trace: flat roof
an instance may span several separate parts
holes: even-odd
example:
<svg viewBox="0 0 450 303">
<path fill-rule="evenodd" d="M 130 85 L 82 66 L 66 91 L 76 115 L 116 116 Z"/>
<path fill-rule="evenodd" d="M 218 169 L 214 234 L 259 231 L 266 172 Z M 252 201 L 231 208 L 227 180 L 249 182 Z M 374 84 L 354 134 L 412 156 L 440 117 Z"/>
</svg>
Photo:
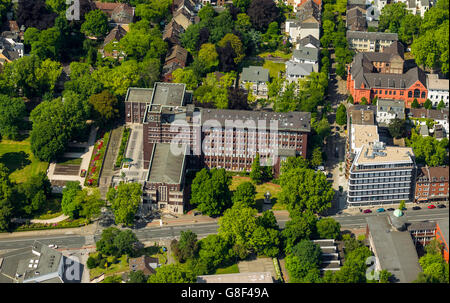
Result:
<svg viewBox="0 0 450 303">
<path fill-rule="evenodd" d="M 412 158 L 411 160 L 411 155 L 414 155 L 412 148 L 408 147 L 389 146 L 385 146 L 385 148 L 381 151 L 387 155 L 383 156 L 376 156 L 373 158 L 367 157 L 372 154 L 373 150 L 373 144 L 365 144 L 359 154 L 355 160 L 355 164 L 382 164 L 387 163 L 385 164 L 392 163 L 413 163 Z M 367 150 L 367 155 L 365 154 Z"/>
<path fill-rule="evenodd" d="M 272 276 L 270 272 L 255 272 L 251 273 L 243 273 L 229 274 L 211 275 L 197 276 L 197 283 L 274 283 Z"/>
<path fill-rule="evenodd" d="M 438 74 L 427 74 L 427 89 L 430 90 L 444 90 L 448 91 L 449 89 L 449 79 L 439 79 L 439 78 Z"/>
<path fill-rule="evenodd" d="M 139 102 L 150 103 L 152 98 L 153 92 L 153 88 L 140 88 L 132 87 L 128 89 L 127 94 L 125 101 L 126 102 Z"/>
<path fill-rule="evenodd" d="M 184 169 L 185 153 L 178 155 L 174 155 L 171 150 L 171 144 L 167 143 L 157 143 L 154 149 L 150 166 L 150 170 L 148 180 L 151 183 L 161 183 L 176 184 L 180 184 L 182 175 L 184 173 Z"/>
<path fill-rule="evenodd" d="M 379 266 L 383 269 L 387 270 L 393 274 L 401 283 L 409 283 L 415 280 L 420 272 L 422 271 L 419 262 L 417 253 L 410 234 L 408 231 L 396 231 L 390 224 L 387 216 L 368 216 L 366 220 L 371 238 L 371 244 L 374 252 L 379 262 Z"/>
<path fill-rule="evenodd" d="M 184 98 L 185 84 L 179 83 L 168 83 L 158 82 L 155 83 L 153 99 L 152 100 L 152 104 L 157 104 L 169 106 L 182 106 Z"/>
<path fill-rule="evenodd" d="M 351 149 L 353 150 L 362 148 L 364 144 L 365 145 L 371 143 L 375 141 L 379 141 L 378 129 L 378 125 L 366 125 L 352 124 L 351 129 L 352 138 L 351 139 Z"/>
</svg>

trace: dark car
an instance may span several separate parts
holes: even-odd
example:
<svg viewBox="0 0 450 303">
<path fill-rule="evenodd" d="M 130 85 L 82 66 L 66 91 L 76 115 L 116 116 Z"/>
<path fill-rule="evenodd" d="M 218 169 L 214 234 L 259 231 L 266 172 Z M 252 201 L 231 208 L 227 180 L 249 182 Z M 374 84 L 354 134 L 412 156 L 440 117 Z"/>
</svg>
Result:
<svg viewBox="0 0 450 303">
<path fill-rule="evenodd" d="M 440 208 L 446 208 L 446 206 L 442 204 L 441 204 L 436 207 Z"/>
<path fill-rule="evenodd" d="M 422 208 L 418 206 L 415 206 L 411 209 L 415 210 L 419 210 Z"/>
<path fill-rule="evenodd" d="M 387 211 L 394 211 L 396 209 L 392 208 L 388 208 Z"/>
</svg>

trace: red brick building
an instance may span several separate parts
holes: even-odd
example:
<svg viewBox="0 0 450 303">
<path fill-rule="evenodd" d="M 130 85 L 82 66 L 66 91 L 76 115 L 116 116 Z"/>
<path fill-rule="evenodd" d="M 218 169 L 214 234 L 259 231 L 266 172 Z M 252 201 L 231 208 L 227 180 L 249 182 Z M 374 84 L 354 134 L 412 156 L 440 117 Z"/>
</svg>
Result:
<svg viewBox="0 0 450 303">
<path fill-rule="evenodd" d="M 348 68 L 347 85 L 347 89 L 353 97 L 355 103 L 360 103 L 363 96 L 369 103 L 376 97 L 386 99 L 403 100 L 405 103 L 405 107 L 410 108 L 414 98 L 422 105 L 427 99 L 426 74 L 420 68 L 416 67 L 404 71 L 404 54 L 403 45 L 398 42 L 394 42 L 381 53 L 377 52 L 364 52 L 356 54 L 352 63 Z"/>
<path fill-rule="evenodd" d="M 436 225 L 436 239 L 440 242 L 443 247 L 443 256 L 447 263 L 449 262 L 449 241 L 448 237 L 449 229 L 449 219 L 447 218 L 448 219 L 439 220 Z"/>
<path fill-rule="evenodd" d="M 435 167 L 430 167 L 426 166 L 419 169 L 417 174 L 416 181 L 415 201 L 420 203 L 421 202 L 443 202 L 448 201 L 449 197 L 449 166 Z"/>
</svg>

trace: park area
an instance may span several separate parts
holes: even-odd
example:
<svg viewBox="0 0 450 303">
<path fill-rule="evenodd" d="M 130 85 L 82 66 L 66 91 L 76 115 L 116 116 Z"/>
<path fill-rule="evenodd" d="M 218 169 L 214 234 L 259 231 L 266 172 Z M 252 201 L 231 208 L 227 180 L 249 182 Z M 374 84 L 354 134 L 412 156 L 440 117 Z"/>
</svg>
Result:
<svg viewBox="0 0 450 303">
<path fill-rule="evenodd" d="M 18 183 L 22 183 L 28 180 L 28 178 L 41 172 L 46 172 L 49 164 L 48 162 L 41 162 L 35 157 L 31 151 L 30 138 L 28 138 L 22 141 L 2 140 L 0 142 L 0 163 L 4 164 L 9 170 L 11 180 Z"/>
<path fill-rule="evenodd" d="M 254 184 L 256 189 L 256 196 L 255 198 L 256 202 L 256 206 L 259 211 L 262 211 L 263 206 L 264 202 L 264 194 L 269 191 L 271 195 L 272 205 L 272 210 L 284 210 L 285 206 L 281 204 L 277 201 L 278 194 L 281 190 L 281 186 L 270 182 L 266 182 L 259 185 Z M 230 186 L 230 190 L 233 191 L 241 184 L 245 182 L 251 182 L 250 177 L 236 176 L 232 176 L 232 182 Z"/>
</svg>

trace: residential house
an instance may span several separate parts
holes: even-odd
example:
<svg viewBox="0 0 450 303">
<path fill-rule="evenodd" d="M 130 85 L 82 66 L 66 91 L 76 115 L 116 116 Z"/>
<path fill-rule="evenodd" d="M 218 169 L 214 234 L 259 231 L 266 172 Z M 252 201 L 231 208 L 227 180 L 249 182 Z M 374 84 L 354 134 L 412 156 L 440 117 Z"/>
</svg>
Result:
<svg viewBox="0 0 450 303">
<path fill-rule="evenodd" d="M 353 98 L 355 103 L 359 103 L 363 97 L 369 102 L 376 96 L 380 99 L 387 99 L 404 100 L 406 108 L 410 108 L 414 98 L 422 105 L 427 99 L 426 74 L 418 66 L 405 71 L 404 66 L 404 54 L 403 45 L 398 42 L 394 42 L 380 53 L 376 52 L 367 52 L 357 53 L 348 68 L 347 88 Z"/>
<path fill-rule="evenodd" d="M 320 47 L 320 40 L 311 35 L 309 35 L 305 37 L 297 41 L 299 42 L 297 44 L 298 48 L 296 49 L 299 49 L 299 47 L 312 48 L 318 49 L 319 51 Z"/>
<path fill-rule="evenodd" d="M 299 48 L 294 50 L 292 55 L 291 60 L 298 63 L 305 63 L 309 64 L 318 65 L 319 59 L 319 49 L 311 48 L 307 47 L 299 46 Z M 316 71 L 318 71 L 318 67 L 317 66 Z"/>
<path fill-rule="evenodd" d="M 200 20 L 196 13 L 197 13 L 196 4 L 191 0 L 177 0 L 173 2 L 172 8 L 173 20 L 177 23 L 182 26 L 185 31 L 191 24 L 198 23 Z"/>
<path fill-rule="evenodd" d="M 288 35 L 290 40 L 293 44 L 298 43 L 298 41 L 310 35 L 311 35 L 318 40 L 320 39 L 320 30 L 321 10 L 321 6 L 317 4 L 312 0 L 305 1 L 298 7 L 295 19 L 290 19 L 286 20 L 285 26 L 285 30 Z"/>
<path fill-rule="evenodd" d="M 290 60 L 285 63 L 286 69 L 286 74 L 285 72 L 286 80 L 290 83 L 299 81 L 298 80 L 298 79 L 302 79 L 308 76 L 314 71 L 315 71 L 315 65 L 307 63 L 300 63 L 293 61 Z"/>
<path fill-rule="evenodd" d="M 355 50 L 359 52 L 383 52 L 384 49 L 390 46 L 394 42 L 398 41 L 398 33 L 370 32 L 358 31 L 348 30 L 347 33 L 347 39 L 349 48 Z"/>
<path fill-rule="evenodd" d="M 449 109 L 443 109 L 439 110 L 420 108 L 410 108 L 408 115 L 411 119 L 415 125 L 426 125 L 426 121 L 420 121 L 420 119 L 429 119 L 433 120 L 436 124 L 441 125 L 445 131 L 447 138 L 449 135 L 449 121 L 448 123 L 449 115 Z"/>
<path fill-rule="evenodd" d="M 447 108 L 449 107 L 449 79 L 439 79 L 439 74 L 427 74 L 426 77 L 428 93 L 428 99 L 430 99 L 434 107 L 437 107 L 441 100 L 442 100 Z"/>
<path fill-rule="evenodd" d="M 267 98 L 268 94 L 268 86 L 270 78 L 269 77 L 269 70 L 265 68 L 258 66 L 250 66 L 248 67 L 244 67 L 242 72 L 240 75 L 240 87 L 246 90 L 251 89 L 254 95 L 260 97 Z"/>
<path fill-rule="evenodd" d="M 135 8 L 126 3 L 114 3 L 95 1 L 94 4 L 96 8 L 102 11 L 107 15 L 110 22 L 110 25 L 114 27 L 118 25 L 127 25 L 133 23 L 135 11 Z"/>
<path fill-rule="evenodd" d="M 16 41 L 10 38 L 8 38 L 0 37 L 0 64 L 2 65 L 7 62 L 11 62 L 24 56 L 24 44 Z"/>
<path fill-rule="evenodd" d="M 346 18 L 346 24 L 347 30 L 352 31 L 363 31 L 363 32 L 367 30 L 367 26 L 366 13 L 365 9 L 363 9 L 357 6 L 356 6 L 348 10 L 347 9 Z"/>
<path fill-rule="evenodd" d="M 136 258 L 130 258 L 128 262 L 129 264 L 129 268 L 131 272 L 142 271 L 146 277 L 147 276 L 148 276 L 156 273 L 155 269 L 159 267 L 160 267 L 159 261 L 158 258 L 149 257 L 144 255 L 143 256 Z"/>
<path fill-rule="evenodd" d="M 372 6 L 376 12 L 376 16 L 379 17 L 380 14 L 385 5 L 394 3 L 398 3 L 400 2 L 406 4 L 406 8 L 411 14 L 415 15 L 419 15 L 423 18 L 425 13 L 430 7 L 430 1 L 428 0 L 374 0 Z"/>
<path fill-rule="evenodd" d="M 175 45 L 175 46 L 171 48 L 168 54 L 165 59 L 165 62 L 163 68 L 163 78 L 164 82 L 170 82 L 172 78 L 172 74 L 176 69 L 185 67 L 188 59 L 188 51 L 183 48 L 179 45 Z"/>
<path fill-rule="evenodd" d="M 121 60 L 125 57 L 125 53 L 119 50 L 118 45 L 120 40 L 126 35 L 127 31 L 120 25 L 116 25 L 109 33 L 105 38 L 102 46 L 99 50 L 99 51 L 102 55 L 102 57 L 111 57 L 117 59 L 119 58 Z"/>
<path fill-rule="evenodd" d="M 433 203 L 444 202 L 449 202 L 449 167 L 447 166 L 431 167 L 425 166 L 418 169 L 416 179 L 415 202 L 429 202 Z"/>
<path fill-rule="evenodd" d="M 403 101 L 399 100 L 379 99 L 377 102 L 377 110 L 376 119 L 379 126 L 388 126 L 392 120 L 397 118 L 403 120 L 405 119 L 405 105 Z"/>
<path fill-rule="evenodd" d="M 170 47 L 172 47 L 176 45 L 181 45 L 181 36 L 185 29 L 174 20 L 173 19 L 165 26 L 164 31 L 162 37 L 164 41 L 168 42 Z"/>
</svg>

